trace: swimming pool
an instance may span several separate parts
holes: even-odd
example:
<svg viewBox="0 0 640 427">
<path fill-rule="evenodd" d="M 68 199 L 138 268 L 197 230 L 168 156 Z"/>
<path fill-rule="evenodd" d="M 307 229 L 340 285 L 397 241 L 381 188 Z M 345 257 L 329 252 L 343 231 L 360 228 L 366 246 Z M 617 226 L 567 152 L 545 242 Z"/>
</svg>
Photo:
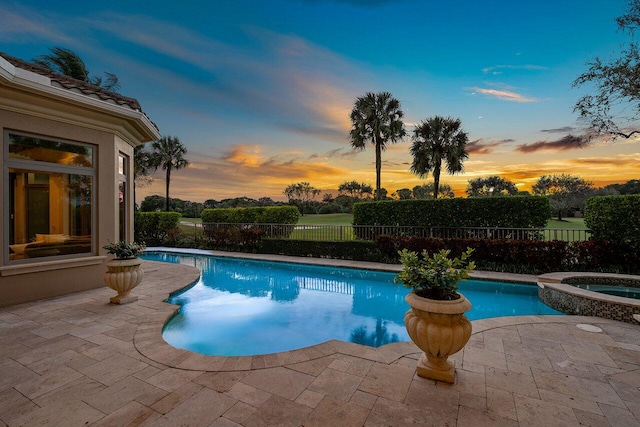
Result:
<svg viewBox="0 0 640 427">
<path fill-rule="evenodd" d="M 181 310 L 164 325 L 163 338 L 174 347 L 207 355 L 228 356 L 246 356 L 293 350 L 335 339 L 376 347 L 393 342 L 410 340 L 403 324 L 404 314 L 409 307 L 403 299 L 409 290 L 394 282 L 395 273 L 316 266 L 197 255 L 153 252 L 143 254 L 142 259 L 178 263 L 196 266 L 202 272 L 201 279 L 191 287 L 170 297 L 169 302 L 180 305 Z M 563 314 L 539 302 L 536 286 L 530 285 L 469 280 L 460 284 L 459 289 L 473 303 L 473 309 L 466 315 L 472 320 L 501 316 L 547 314 Z"/>
</svg>

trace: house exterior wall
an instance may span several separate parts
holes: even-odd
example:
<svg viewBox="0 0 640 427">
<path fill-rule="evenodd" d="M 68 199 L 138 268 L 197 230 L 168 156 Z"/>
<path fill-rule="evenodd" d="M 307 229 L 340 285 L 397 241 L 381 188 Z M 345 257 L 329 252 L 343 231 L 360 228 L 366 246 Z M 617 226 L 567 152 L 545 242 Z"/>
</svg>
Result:
<svg viewBox="0 0 640 427">
<path fill-rule="evenodd" d="M 4 85 L 0 77 L 0 138 L 4 151 L 0 158 L 0 188 L 8 189 L 4 150 L 9 142 L 5 140 L 7 130 L 93 145 L 96 151 L 95 162 L 95 173 L 92 184 L 92 252 L 63 257 L 53 256 L 17 261 L 9 260 L 8 214 L 7 195 L 0 196 L 0 230 L 3 234 L 0 240 L 0 307 L 51 297 L 104 286 L 102 279 L 105 270 L 106 252 L 102 247 L 108 243 L 120 240 L 119 215 L 118 157 L 121 153 L 127 157 L 129 176 L 127 181 L 126 202 L 127 206 L 125 236 L 126 240 L 133 240 L 133 149 L 142 142 L 158 137 L 157 131 L 144 133 L 145 127 L 126 110 L 120 115 L 116 108 L 108 105 L 103 109 L 94 105 L 88 106 L 65 98 L 64 94 L 57 99 L 49 94 L 44 95 L 36 89 Z"/>
</svg>

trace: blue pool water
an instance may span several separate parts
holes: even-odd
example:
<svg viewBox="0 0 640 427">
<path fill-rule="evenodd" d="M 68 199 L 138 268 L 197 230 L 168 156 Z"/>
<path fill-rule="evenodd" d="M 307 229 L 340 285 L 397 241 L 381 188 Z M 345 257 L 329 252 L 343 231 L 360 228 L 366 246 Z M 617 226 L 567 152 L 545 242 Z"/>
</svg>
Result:
<svg viewBox="0 0 640 427">
<path fill-rule="evenodd" d="M 202 273 L 201 280 L 188 289 L 169 298 L 169 302 L 181 305 L 180 311 L 168 321 L 163 330 L 163 338 L 174 347 L 193 351 L 204 355 L 237 356 L 264 354 L 292 350 L 336 339 L 376 347 L 393 342 L 410 340 L 404 326 L 404 313 L 410 308 L 403 299 L 409 290 L 394 282 L 395 273 L 248 260 L 195 255 L 160 253 L 145 253 L 143 259 L 185 264 L 197 267 Z M 459 285 L 459 290 L 473 303 L 473 309 L 466 315 L 471 320 L 503 316 L 547 314 L 563 314 L 539 302 L 536 286 L 473 280 L 466 280 Z"/>
</svg>

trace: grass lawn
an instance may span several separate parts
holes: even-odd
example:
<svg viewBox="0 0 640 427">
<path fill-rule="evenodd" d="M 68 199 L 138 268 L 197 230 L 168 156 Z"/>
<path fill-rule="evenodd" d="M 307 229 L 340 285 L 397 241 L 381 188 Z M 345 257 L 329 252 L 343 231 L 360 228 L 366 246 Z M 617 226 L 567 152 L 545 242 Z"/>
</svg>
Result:
<svg viewBox="0 0 640 427">
<path fill-rule="evenodd" d="M 316 214 L 312 215 L 308 214 L 300 217 L 298 225 L 327 225 L 344 226 L 348 226 L 352 225 L 353 215 L 348 213 L 340 213 L 336 214 Z"/>
<path fill-rule="evenodd" d="M 551 219 L 547 224 L 546 228 L 562 228 L 566 229 L 571 228 L 571 229 L 575 228 L 582 229 L 587 228 L 584 222 L 584 218 L 565 218 L 561 221 L 557 221 L 557 219 Z"/>
</svg>

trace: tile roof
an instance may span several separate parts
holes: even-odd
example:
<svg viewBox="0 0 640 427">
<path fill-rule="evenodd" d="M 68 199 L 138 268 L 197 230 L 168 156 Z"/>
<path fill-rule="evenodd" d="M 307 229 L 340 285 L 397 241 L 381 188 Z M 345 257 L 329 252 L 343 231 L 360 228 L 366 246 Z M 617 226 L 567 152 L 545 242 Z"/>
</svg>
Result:
<svg viewBox="0 0 640 427">
<path fill-rule="evenodd" d="M 136 99 L 127 97 L 114 92 L 110 92 L 98 86 L 57 73 L 45 68 L 11 56 L 0 51 L 0 56 L 14 66 L 18 68 L 32 72 L 47 77 L 52 81 L 53 85 L 69 90 L 78 91 L 85 95 L 98 98 L 105 101 L 114 103 L 117 105 L 125 106 L 133 110 L 142 111 L 139 103 Z"/>
</svg>

